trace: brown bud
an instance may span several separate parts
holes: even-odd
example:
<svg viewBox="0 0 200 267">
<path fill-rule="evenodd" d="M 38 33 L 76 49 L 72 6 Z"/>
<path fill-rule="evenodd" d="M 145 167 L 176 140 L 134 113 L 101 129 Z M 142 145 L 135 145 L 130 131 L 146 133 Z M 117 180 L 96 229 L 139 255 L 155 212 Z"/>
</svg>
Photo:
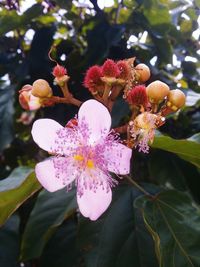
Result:
<svg viewBox="0 0 200 267">
<path fill-rule="evenodd" d="M 138 64 L 135 68 L 136 76 L 138 77 L 138 81 L 142 83 L 146 82 L 150 77 L 150 70 L 148 66 L 142 63 L 140 64 Z"/>
<path fill-rule="evenodd" d="M 168 93 L 168 97 L 167 106 L 169 107 L 174 111 L 176 111 L 181 108 L 181 107 L 185 105 L 186 98 L 184 93 L 180 90 L 178 89 L 174 89 L 176 90 L 170 90 L 169 95 Z"/>
<path fill-rule="evenodd" d="M 168 85 L 158 80 L 156 80 L 148 85 L 146 89 L 147 90 L 147 94 L 150 102 L 153 103 L 158 104 L 164 100 L 167 95 L 168 95 L 170 90 Z"/>
<path fill-rule="evenodd" d="M 49 84 L 46 80 L 42 79 L 40 79 L 36 80 L 33 84 L 32 88 L 32 92 L 31 92 L 33 96 L 43 98 L 47 98 L 52 96 L 52 90 Z"/>
</svg>

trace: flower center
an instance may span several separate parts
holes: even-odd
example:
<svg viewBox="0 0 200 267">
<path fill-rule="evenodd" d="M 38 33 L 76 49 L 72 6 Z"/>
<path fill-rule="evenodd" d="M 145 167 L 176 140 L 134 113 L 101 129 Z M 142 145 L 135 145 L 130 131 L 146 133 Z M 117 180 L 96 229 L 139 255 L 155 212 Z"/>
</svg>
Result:
<svg viewBox="0 0 200 267">
<path fill-rule="evenodd" d="M 95 167 L 94 162 L 92 159 L 85 158 L 84 156 L 80 154 L 77 154 L 73 157 L 76 161 L 80 162 L 83 167 L 87 167 L 87 168 L 91 169 Z"/>
</svg>

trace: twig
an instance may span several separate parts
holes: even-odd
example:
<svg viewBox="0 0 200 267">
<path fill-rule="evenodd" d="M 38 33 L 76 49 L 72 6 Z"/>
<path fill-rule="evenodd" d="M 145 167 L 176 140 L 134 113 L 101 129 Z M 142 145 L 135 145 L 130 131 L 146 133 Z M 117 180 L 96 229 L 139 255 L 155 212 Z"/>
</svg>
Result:
<svg viewBox="0 0 200 267">
<path fill-rule="evenodd" d="M 152 195 L 143 188 L 136 182 L 129 177 L 130 176 L 125 176 L 130 183 L 135 187 L 137 188 L 147 196 L 151 198 L 154 198 L 154 196 Z"/>
</svg>

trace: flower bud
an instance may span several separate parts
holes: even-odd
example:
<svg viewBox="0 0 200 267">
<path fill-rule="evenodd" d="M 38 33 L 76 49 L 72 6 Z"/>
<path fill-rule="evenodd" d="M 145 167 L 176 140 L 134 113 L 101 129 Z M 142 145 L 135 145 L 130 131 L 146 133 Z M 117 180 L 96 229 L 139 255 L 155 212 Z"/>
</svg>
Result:
<svg viewBox="0 0 200 267">
<path fill-rule="evenodd" d="M 136 76 L 139 82 L 143 83 L 147 81 L 150 77 L 150 70 L 148 66 L 142 63 L 140 64 L 138 64 L 135 68 Z"/>
<path fill-rule="evenodd" d="M 120 73 L 117 78 L 119 78 L 126 81 L 127 80 L 131 77 L 130 76 L 131 69 L 127 62 L 128 61 L 122 60 L 121 60 L 117 62 L 118 70 L 119 68 Z"/>
<path fill-rule="evenodd" d="M 39 98 L 32 95 L 32 86 L 30 85 L 26 85 L 22 87 L 22 88 L 19 92 L 19 102 L 22 108 L 24 108 L 26 110 L 36 110 L 40 108 L 41 107 L 41 103 Z"/>
<path fill-rule="evenodd" d="M 134 87 L 128 92 L 127 100 L 130 105 L 139 106 L 144 106 L 142 107 L 146 108 L 148 104 L 148 99 L 146 91 L 146 87 L 143 85 L 139 85 Z"/>
<path fill-rule="evenodd" d="M 153 103 L 158 104 L 164 100 L 167 95 L 168 95 L 170 90 L 168 85 L 158 80 L 149 84 L 146 89 L 147 90 L 147 94 L 150 102 Z"/>
<path fill-rule="evenodd" d="M 120 71 L 117 65 L 113 60 L 109 59 L 107 59 L 104 63 L 102 67 L 102 75 L 105 77 L 110 77 L 115 78 L 120 75 Z"/>
<path fill-rule="evenodd" d="M 96 65 L 95 65 L 91 67 L 87 70 L 84 80 L 84 83 L 83 83 L 86 88 L 88 88 L 89 91 L 93 93 L 98 93 L 98 91 L 102 91 L 104 87 L 103 85 L 103 81 L 101 80 L 102 74 L 102 70 L 100 66 Z"/>
<path fill-rule="evenodd" d="M 180 90 L 178 89 L 174 89 L 176 90 L 170 90 L 170 91 L 167 98 L 168 102 L 167 100 L 167 106 L 171 108 L 173 111 L 177 111 L 179 109 L 183 106 L 185 105 L 186 98 L 184 93 Z"/>
<path fill-rule="evenodd" d="M 36 80 L 33 84 L 32 88 L 32 92 L 31 92 L 33 96 L 43 98 L 47 98 L 52 96 L 52 90 L 47 81 L 43 79 L 40 79 Z"/>
<path fill-rule="evenodd" d="M 29 103 L 28 105 L 29 97 L 29 93 L 25 91 L 23 93 L 22 91 L 19 95 L 19 102 L 22 108 L 26 110 L 29 110 Z"/>
<path fill-rule="evenodd" d="M 52 73 L 54 77 L 61 77 L 65 75 L 67 75 L 67 70 L 62 66 L 58 64 L 53 68 L 53 72 Z"/>
<path fill-rule="evenodd" d="M 63 76 L 57 77 L 54 79 L 55 83 L 61 87 L 63 87 L 66 82 L 69 82 L 67 81 L 71 78 L 67 75 L 65 75 Z"/>
</svg>

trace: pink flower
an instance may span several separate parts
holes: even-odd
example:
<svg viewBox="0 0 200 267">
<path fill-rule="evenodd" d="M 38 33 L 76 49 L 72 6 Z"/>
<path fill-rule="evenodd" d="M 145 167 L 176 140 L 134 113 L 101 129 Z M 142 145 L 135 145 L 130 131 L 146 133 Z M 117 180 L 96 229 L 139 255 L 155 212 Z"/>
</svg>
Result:
<svg viewBox="0 0 200 267">
<path fill-rule="evenodd" d="M 19 102 L 22 108 L 24 108 L 26 110 L 38 110 L 41 106 L 41 102 L 39 97 L 34 97 L 36 96 L 32 95 L 32 85 L 27 84 L 26 86 L 25 84 L 19 92 Z"/>
<path fill-rule="evenodd" d="M 129 173 L 130 165 L 130 160 L 132 153 L 131 149 L 120 143 L 116 136 L 110 132 L 111 122 L 111 118 L 107 108 L 96 100 L 88 100 L 80 107 L 77 120 L 78 124 L 73 127 L 63 127 L 55 121 L 50 119 L 41 119 L 36 121 L 33 126 L 32 135 L 35 142 L 43 149 L 54 155 L 48 159 L 37 164 L 35 169 L 37 178 L 40 182 L 48 191 L 53 192 L 67 186 L 69 189 L 74 180 L 77 187 L 77 200 L 80 211 L 84 217 L 88 217 L 92 220 L 98 219 L 101 214 L 107 209 L 111 202 L 112 196 L 111 187 L 118 183 L 112 177 L 109 172 L 123 175 Z"/>
</svg>

